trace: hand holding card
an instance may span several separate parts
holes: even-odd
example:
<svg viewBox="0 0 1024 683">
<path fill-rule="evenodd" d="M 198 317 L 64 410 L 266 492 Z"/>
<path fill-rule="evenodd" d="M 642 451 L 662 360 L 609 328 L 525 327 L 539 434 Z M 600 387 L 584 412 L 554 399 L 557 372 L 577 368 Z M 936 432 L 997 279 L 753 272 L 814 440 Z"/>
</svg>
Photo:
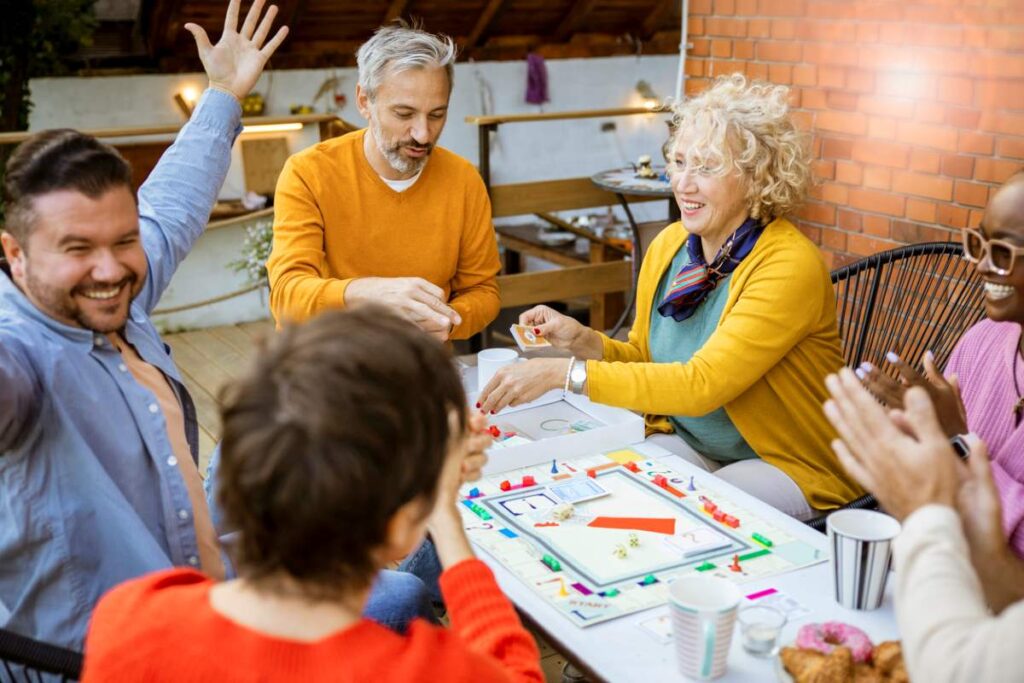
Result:
<svg viewBox="0 0 1024 683">
<path fill-rule="evenodd" d="M 517 344 L 523 352 L 544 348 L 551 347 L 551 343 L 545 339 L 542 335 L 535 333 L 533 329 L 520 324 L 513 324 L 510 329 L 512 335 Z"/>
</svg>

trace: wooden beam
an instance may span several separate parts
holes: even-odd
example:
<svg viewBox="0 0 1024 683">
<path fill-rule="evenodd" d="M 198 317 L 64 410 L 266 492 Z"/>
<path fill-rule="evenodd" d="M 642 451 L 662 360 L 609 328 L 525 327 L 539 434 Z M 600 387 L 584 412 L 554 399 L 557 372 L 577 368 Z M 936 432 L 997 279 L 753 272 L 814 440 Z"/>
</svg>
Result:
<svg viewBox="0 0 1024 683">
<path fill-rule="evenodd" d="M 492 216 L 503 217 L 617 205 L 616 195 L 599 188 L 587 177 L 577 178 L 498 185 L 491 186 Z M 630 202 L 657 201 L 664 201 L 664 198 L 649 196 L 630 196 L 626 197 Z"/>
<path fill-rule="evenodd" d="M 584 18 L 592 9 L 597 0 L 576 0 L 555 31 L 554 38 L 556 42 L 561 42 L 567 39 L 573 33 Z"/>
<path fill-rule="evenodd" d="M 469 35 L 466 39 L 462 49 L 469 49 L 475 46 L 481 36 L 488 28 L 493 18 L 502 6 L 504 0 L 489 0 Z"/>
<path fill-rule="evenodd" d="M 635 115 L 647 115 L 663 113 L 671 113 L 670 109 L 662 107 L 651 109 L 644 107 L 623 107 L 623 108 L 589 110 L 580 110 L 560 112 L 549 112 L 538 114 L 522 114 L 475 116 L 467 116 L 464 122 L 477 126 L 540 121 L 569 120 L 587 118 L 600 118 Z"/>
<path fill-rule="evenodd" d="M 554 270 L 499 276 L 497 280 L 502 308 L 515 307 L 586 296 L 628 291 L 632 288 L 631 262 L 618 260 L 592 265 L 581 265 Z"/>
<path fill-rule="evenodd" d="M 668 13 L 670 9 L 678 5 L 678 0 L 658 0 L 653 8 L 644 20 L 641 30 L 640 36 L 642 40 L 649 40 L 659 28 Z"/>
<path fill-rule="evenodd" d="M 382 23 L 382 25 L 390 23 L 396 19 L 400 18 L 408 3 L 408 0 L 392 0 L 388 8 Z"/>
</svg>

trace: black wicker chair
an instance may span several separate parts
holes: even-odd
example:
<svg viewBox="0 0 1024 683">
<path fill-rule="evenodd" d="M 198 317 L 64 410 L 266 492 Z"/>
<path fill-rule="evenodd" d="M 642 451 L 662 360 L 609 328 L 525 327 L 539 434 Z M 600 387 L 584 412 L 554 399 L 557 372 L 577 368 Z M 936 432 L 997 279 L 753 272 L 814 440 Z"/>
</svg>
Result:
<svg viewBox="0 0 1024 683">
<path fill-rule="evenodd" d="M 80 679 L 83 660 L 81 653 L 38 641 L 0 628 L 0 681 L 19 683 L 41 683 L 45 681 L 76 681 Z"/>
<path fill-rule="evenodd" d="M 832 280 L 836 288 L 838 322 L 845 362 L 852 368 L 867 360 L 894 377 L 897 371 L 884 359 L 887 351 L 895 351 L 911 365 L 919 365 L 925 351 L 932 350 L 939 368 L 944 367 L 954 347 L 965 331 L 983 317 L 982 283 L 973 265 L 962 258 L 963 245 L 953 242 L 933 242 L 906 246 L 875 254 L 832 272 Z M 848 503 L 842 508 L 877 509 L 877 503 L 873 496 L 867 495 Z M 806 522 L 814 529 L 824 531 L 826 514 Z"/>
</svg>

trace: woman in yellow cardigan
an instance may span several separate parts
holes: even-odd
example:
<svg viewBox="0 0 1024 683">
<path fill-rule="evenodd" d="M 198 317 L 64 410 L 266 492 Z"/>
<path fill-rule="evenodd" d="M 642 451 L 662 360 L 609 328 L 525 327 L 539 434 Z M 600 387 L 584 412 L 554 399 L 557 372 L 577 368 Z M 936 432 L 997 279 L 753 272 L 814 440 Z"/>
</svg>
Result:
<svg viewBox="0 0 1024 683">
<path fill-rule="evenodd" d="M 645 412 L 651 440 L 795 517 L 806 518 L 849 501 L 863 492 L 842 469 L 828 445 L 835 435 L 819 407 L 827 397 L 823 379 L 843 365 L 831 278 L 816 246 L 784 218 L 803 202 L 810 180 L 810 162 L 801 136 L 789 119 L 787 88 L 748 81 L 738 74 L 718 80 L 707 92 L 678 106 L 670 182 L 683 219 L 665 228 L 648 249 L 639 277 L 635 323 L 626 342 L 616 341 L 542 305 L 522 314 L 521 323 L 535 328 L 556 346 L 571 351 L 573 359 L 537 359 L 503 368 L 481 392 L 480 409 L 487 413 L 525 402 L 559 386 L 587 395 L 596 402 Z"/>
</svg>

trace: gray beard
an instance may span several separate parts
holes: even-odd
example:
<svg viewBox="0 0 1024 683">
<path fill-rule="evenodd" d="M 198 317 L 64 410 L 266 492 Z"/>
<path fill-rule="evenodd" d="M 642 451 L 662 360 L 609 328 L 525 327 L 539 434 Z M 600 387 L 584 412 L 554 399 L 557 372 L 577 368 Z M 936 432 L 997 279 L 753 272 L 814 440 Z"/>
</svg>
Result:
<svg viewBox="0 0 1024 683">
<path fill-rule="evenodd" d="M 384 144 L 382 131 L 377 123 L 375 116 L 371 116 L 369 123 L 370 132 L 373 138 L 374 143 L 380 153 L 394 170 L 404 175 L 413 175 L 421 170 L 429 158 L 429 154 L 420 160 L 411 160 L 403 158 L 400 153 L 400 148 L 389 148 Z"/>
</svg>

